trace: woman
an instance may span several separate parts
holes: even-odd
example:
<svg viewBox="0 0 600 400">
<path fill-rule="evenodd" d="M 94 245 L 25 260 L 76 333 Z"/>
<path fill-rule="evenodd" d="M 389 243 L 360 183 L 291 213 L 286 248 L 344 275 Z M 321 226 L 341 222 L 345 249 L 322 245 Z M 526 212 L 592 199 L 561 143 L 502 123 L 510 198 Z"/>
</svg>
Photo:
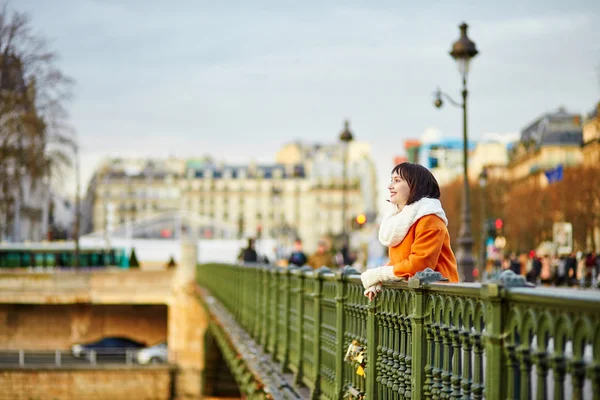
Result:
<svg viewBox="0 0 600 400">
<path fill-rule="evenodd" d="M 388 201 L 395 206 L 395 211 L 381 222 L 379 237 L 380 242 L 389 248 L 389 265 L 370 269 L 360 275 L 367 296 L 371 301 L 381 289 L 382 282 L 406 279 L 427 268 L 438 271 L 451 282 L 459 282 L 456 260 L 451 248 L 446 217 L 439 200 L 440 192 L 438 183 L 429 170 L 419 164 L 401 163 L 392 170 L 391 182 L 388 188 L 390 196 Z"/>
</svg>

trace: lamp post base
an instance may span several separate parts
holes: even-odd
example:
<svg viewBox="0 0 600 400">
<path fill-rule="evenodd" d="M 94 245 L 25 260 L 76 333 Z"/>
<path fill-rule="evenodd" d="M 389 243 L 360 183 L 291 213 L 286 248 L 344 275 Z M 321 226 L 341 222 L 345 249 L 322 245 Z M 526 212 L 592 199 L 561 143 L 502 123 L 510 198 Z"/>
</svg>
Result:
<svg viewBox="0 0 600 400">
<path fill-rule="evenodd" d="M 473 272 L 475 267 L 475 260 L 472 253 L 473 239 L 470 237 L 462 237 L 458 239 L 459 247 L 456 253 L 456 257 L 458 269 L 459 274 L 461 281 L 468 282 L 473 282 L 474 280 Z"/>
</svg>

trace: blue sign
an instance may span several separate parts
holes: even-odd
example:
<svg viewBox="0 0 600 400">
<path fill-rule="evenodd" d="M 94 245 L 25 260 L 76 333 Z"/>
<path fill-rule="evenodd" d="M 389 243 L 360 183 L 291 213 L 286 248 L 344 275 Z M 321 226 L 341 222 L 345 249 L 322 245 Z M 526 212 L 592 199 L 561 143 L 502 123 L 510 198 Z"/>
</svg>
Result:
<svg viewBox="0 0 600 400">
<path fill-rule="evenodd" d="M 563 179 L 563 165 L 559 164 L 556 168 L 547 170 L 546 169 L 545 174 L 548 180 L 548 183 L 552 183 L 560 181 Z"/>
</svg>

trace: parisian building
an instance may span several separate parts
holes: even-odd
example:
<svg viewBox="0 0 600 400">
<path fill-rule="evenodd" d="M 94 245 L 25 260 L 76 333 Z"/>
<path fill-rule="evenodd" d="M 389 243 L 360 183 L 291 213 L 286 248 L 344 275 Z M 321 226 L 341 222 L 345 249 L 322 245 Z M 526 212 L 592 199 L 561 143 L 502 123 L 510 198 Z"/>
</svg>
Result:
<svg viewBox="0 0 600 400">
<path fill-rule="evenodd" d="M 526 182 L 536 181 L 542 188 L 548 184 L 545 172 L 562 165 L 565 169 L 583 163 L 582 142 L 582 120 L 580 115 L 568 112 L 564 108 L 560 108 L 556 111 L 546 113 L 537 118 L 523 129 L 522 129 L 519 142 L 512 148 L 509 154 L 509 163 L 507 169 L 507 178 L 516 184 Z"/>
<path fill-rule="evenodd" d="M 589 113 L 583 127 L 583 163 L 587 166 L 596 166 L 600 165 L 600 101 L 593 111 Z"/>
<path fill-rule="evenodd" d="M 344 221 L 346 232 L 352 230 L 352 220 L 362 213 L 374 222 L 376 214 L 376 175 L 369 144 L 351 141 L 346 150 L 341 144 L 326 145 L 297 143 L 285 144 L 276 156 L 276 162 L 270 164 L 252 163 L 237 165 L 213 162 L 210 158 L 194 159 L 109 159 L 98 168 L 91 179 L 83 206 L 84 224 L 88 231 L 112 230 L 126 224 L 142 224 L 164 213 L 179 211 L 213 221 L 236 238 L 256 237 L 273 238 L 290 243 L 295 238 L 302 238 L 307 251 L 314 249 L 318 240 L 325 236 L 335 236 L 342 233 Z M 148 232 L 149 237 L 171 237 L 171 227 L 166 227 Z M 209 239 L 221 235 L 215 231 L 205 229 L 194 234 Z M 346 184 L 343 179 L 343 151 L 347 151 Z M 346 192 L 346 214 L 343 222 L 343 196 Z"/>
</svg>

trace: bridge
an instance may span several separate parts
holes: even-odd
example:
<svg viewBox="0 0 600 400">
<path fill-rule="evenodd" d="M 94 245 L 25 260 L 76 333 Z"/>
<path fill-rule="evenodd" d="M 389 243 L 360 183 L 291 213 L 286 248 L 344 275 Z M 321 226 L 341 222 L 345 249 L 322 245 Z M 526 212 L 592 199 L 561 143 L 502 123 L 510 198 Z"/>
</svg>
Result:
<svg viewBox="0 0 600 400">
<path fill-rule="evenodd" d="M 308 267 L 284 269 L 270 266 L 228 265 L 209 264 L 199 266 L 197 294 L 209 315 L 208 337 L 220 350 L 242 393 L 252 399 L 473 399 L 600 399 L 600 296 L 592 291 L 529 287 L 522 278 L 507 271 L 498 282 L 479 284 L 455 284 L 441 283 L 435 273 L 425 273 L 408 281 L 386 285 L 373 302 L 364 297 L 359 275 L 349 267 L 335 273 L 325 268 L 314 271 Z M 211 395 L 209 385 L 205 385 L 205 395 Z"/>
<path fill-rule="evenodd" d="M 46 392 L 61 393 L 57 398 L 171 399 L 225 398 L 282 399 L 600 399 L 600 297 L 597 291 L 530 287 L 519 277 L 506 272 L 499 281 L 482 284 L 452 284 L 440 282 L 435 273 L 424 273 L 408 281 L 386 285 L 372 303 L 364 296 L 359 274 L 349 267 L 338 271 L 259 265 L 197 264 L 196 243 L 183 243 L 181 263 L 175 269 L 160 271 L 113 269 L 71 272 L 3 272 L 0 276 L 0 348 L 7 351 L 64 352 L 75 342 L 94 340 L 102 336 L 125 335 L 150 344 L 168 337 L 170 364 L 162 366 L 118 365 L 73 365 L 44 358 L 44 365 L 29 365 L 26 352 L 23 365 L 0 366 L 0 385 L 14 398 L 42 398 Z"/>
</svg>

